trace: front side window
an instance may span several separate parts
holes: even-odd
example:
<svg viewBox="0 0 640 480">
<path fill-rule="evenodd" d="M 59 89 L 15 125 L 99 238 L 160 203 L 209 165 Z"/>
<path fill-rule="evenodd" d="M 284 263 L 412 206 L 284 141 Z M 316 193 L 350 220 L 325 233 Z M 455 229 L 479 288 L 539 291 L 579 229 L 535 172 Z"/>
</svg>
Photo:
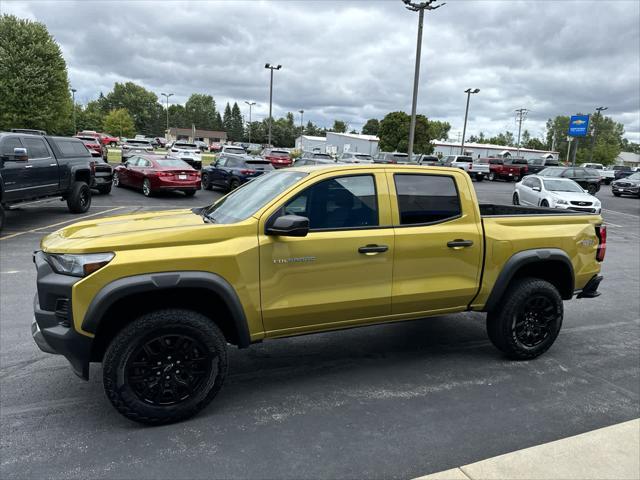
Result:
<svg viewBox="0 0 640 480">
<path fill-rule="evenodd" d="M 342 229 L 351 228 L 364 228 L 378 225 L 378 208 L 374 177 L 370 175 L 341 177 L 322 181 L 306 189 L 285 205 L 280 215 L 300 215 L 308 218 L 310 230 Z"/>
<path fill-rule="evenodd" d="M 27 149 L 28 157 L 34 159 L 48 158 L 50 155 L 48 150 L 45 144 L 43 139 L 39 138 L 24 138 L 23 141 L 24 144 Z"/>
<path fill-rule="evenodd" d="M 10 161 L 15 161 L 14 148 L 23 148 L 23 145 L 19 137 L 9 137 L 4 140 L 1 145 L 0 150 L 0 154 L 5 160 Z M 29 151 L 27 151 L 27 155 L 29 155 Z"/>
<path fill-rule="evenodd" d="M 435 175 L 395 174 L 394 177 L 401 225 L 407 225 L 426 224 L 444 221 L 455 218 L 461 215 L 461 208 L 457 190 L 454 179 L 449 176 Z"/>
</svg>

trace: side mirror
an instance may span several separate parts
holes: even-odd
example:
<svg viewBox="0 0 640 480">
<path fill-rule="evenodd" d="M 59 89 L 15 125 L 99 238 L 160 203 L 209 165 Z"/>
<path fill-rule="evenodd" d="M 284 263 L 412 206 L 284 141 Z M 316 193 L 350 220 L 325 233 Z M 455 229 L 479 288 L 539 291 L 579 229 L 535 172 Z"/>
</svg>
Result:
<svg viewBox="0 0 640 480">
<path fill-rule="evenodd" d="M 281 236 L 304 237 L 309 233 L 309 218 L 296 215 L 285 215 L 277 218 L 275 220 L 271 225 L 266 228 L 266 234 L 269 235 Z"/>
<path fill-rule="evenodd" d="M 28 160 L 27 149 L 23 147 L 15 147 L 14 150 L 14 157 L 15 161 L 26 161 Z"/>
<path fill-rule="evenodd" d="M 532 190 L 539 192 L 541 191 L 541 187 L 535 186 L 531 188 L 533 189 Z"/>
</svg>

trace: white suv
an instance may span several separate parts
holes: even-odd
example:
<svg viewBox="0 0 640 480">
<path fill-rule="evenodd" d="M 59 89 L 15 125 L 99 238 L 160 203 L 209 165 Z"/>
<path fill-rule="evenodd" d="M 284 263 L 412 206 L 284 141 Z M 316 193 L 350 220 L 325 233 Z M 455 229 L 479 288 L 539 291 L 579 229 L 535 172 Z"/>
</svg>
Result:
<svg viewBox="0 0 640 480">
<path fill-rule="evenodd" d="M 446 166 L 465 170 L 472 178 L 479 182 L 483 180 L 485 176 L 488 176 L 490 169 L 488 164 L 474 163 L 472 156 L 456 155 L 451 155 L 444 158 L 443 161 Z"/>
</svg>

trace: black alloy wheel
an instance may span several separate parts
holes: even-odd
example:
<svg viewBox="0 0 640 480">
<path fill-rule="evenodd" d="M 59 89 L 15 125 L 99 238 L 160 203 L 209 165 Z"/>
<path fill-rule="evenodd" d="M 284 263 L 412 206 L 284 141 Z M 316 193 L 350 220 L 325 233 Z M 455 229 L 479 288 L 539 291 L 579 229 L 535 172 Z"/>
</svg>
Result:
<svg viewBox="0 0 640 480">
<path fill-rule="evenodd" d="M 533 348 L 543 343 L 552 333 L 555 326 L 555 322 L 557 315 L 556 307 L 549 297 L 544 295 L 536 295 L 526 300 L 522 305 L 519 312 L 515 316 L 513 329 L 517 340 L 523 345 L 528 348 Z"/>
<path fill-rule="evenodd" d="M 188 399 L 202 384 L 211 374 L 213 367 L 213 358 L 202 343 L 188 334 L 172 334 L 149 338 L 133 352 L 125 366 L 125 380 L 131 387 L 133 391 L 141 401 L 156 406 L 168 406 L 178 404 Z"/>
</svg>

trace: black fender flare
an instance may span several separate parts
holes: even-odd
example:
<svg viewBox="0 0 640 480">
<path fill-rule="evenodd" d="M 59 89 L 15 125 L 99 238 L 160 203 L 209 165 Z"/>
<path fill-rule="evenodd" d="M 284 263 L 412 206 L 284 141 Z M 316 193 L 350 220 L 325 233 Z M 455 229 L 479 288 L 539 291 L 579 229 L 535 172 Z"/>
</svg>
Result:
<svg viewBox="0 0 640 480">
<path fill-rule="evenodd" d="M 238 348 L 247 348 L 251 342 L 245 313 L 238 296 L 232 286 L 222 277 L 211 272 L 195 271 L 178 271 L 146 274 L 125 277 L 114 281 L 106 285 L 95 295 L 88 308 L 82 323 L 82 329 L 95 335 L 99 325 L 108 309 L 117 301 L 130 295 L 148 292 L 156 292 L 164 289 L 187 288 L 201 288 L 206 289 L 219 296 L 226 305 L 231 313 L 231 320 L 235 326 L 238 338 Z"/>
<path fill-rule="evenodd" d="M 568 267 L 571 277 L 571 282 L 568 296 L 562 293 L 562 297 L 566 300 L 572 297 L 575 286 L 575 276 L 573 266 L 567 253 L 563 250 L 555 248 L 549 248 L 547 249 L 534 249 L 521 251 L 516 253 L 509 258 L 498 276 L 484 307 L 482 311 L 491 311 L 497 306 L 504 293 L 507 289 L 509 284 L 520 268 L 530 264 L 557 261 L 561 262 Z"/>
</svg>

